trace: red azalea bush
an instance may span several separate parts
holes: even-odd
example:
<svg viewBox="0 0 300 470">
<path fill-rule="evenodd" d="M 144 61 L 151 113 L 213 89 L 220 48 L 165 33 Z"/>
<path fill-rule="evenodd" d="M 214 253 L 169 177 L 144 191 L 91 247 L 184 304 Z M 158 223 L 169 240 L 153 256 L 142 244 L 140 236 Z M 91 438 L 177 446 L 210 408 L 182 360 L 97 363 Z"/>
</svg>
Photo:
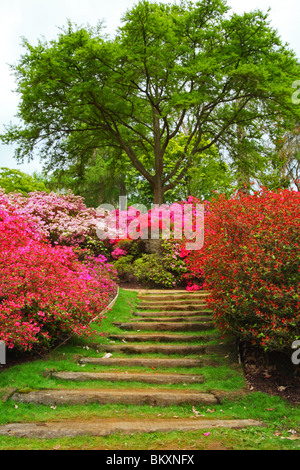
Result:
<svg viewBox="0 0 300 470">
<path fill-rule="evenodd" d="M 186 286 L 187 291 L 197 291 L 206 288 L 204 273 L 203 261 L 202 256 L 203 252 L 202 248 L 200 249 L 191 250 L 187 249 L 187 245 L 190 241 L 184 235 L 180 244 L 180 257 L 185 266 L 185 271 L 182 275 L 182 280 Z M 186 201 L 183 201 L 179 203 L 183 208 L 186 203 L 192 208 L 192 225 L 191 229 L 193 233 L 195 233 L 203 228 L 198 226 L 200 222 L 198 208 L 203 205 L 204 215 L 203 227 L 204 229 L 209 212 L 209 201 L 202 201 L 195 197 L 189 196 Z"/>
<path fill-rule="evenodd" d="M 252 195 L 237 195 L 229 200 L 221 197 L 211 203 L 209 213 L 205 220 L 205 239 L 203 251 L 189 253 L 189 261 L 191 266 L 204 268 L 206 287 L 211 293 L 210 305 L 215 314 L 215 319 L 220 329 L 225 332 L 232 332 L 242 340 L 249 341 L 265 350 L 273 351 L 290 352 L 293 341 L 300 338 L 300 291 L 299 287 L 300 277 L 300 193 L 282 189 L 277 192 L 262 190 Z"/>
<path fill-rule="evenodd" d="M 71 247 L 52 247 L 41 232 L 35 229 L 28 223 L 28 219 L 19 214 L 12 206 L 3 193 L 0 199 L 0 234 L 1 238 L 0 263 L 0 339 L 5 341 L 7 347 L 23 351 L 32 350 L 41 352 L 48 349 L 61 339 L 73 334 L 81 335 L 89 332 L 89 322 L 102 312 L 116 291 L 116 285 L 111 267 L 105 263 L 105 257 L 86 258 L 84 262 L 79 262 L 76 255 Z"/>
</svg>

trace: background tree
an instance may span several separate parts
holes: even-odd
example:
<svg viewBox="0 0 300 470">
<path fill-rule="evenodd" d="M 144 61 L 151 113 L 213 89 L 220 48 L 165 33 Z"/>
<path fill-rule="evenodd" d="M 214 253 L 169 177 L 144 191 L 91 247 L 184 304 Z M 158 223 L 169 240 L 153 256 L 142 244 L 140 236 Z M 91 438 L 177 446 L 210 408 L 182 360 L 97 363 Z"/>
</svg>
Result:
<svg viewBox="0 0 300 470">
<path fill-rule="evenodd" d="M 268 176 L 265 177 L 267 186 L 269 182 L 269 187 L 276 189 L 277 187 L 292 189 L 300 192 L 300 129 L 299 124 L 290 132 L 286 132 L 277 142 L 276 149 L 272 161 L 273 172 L 269 178 L 268 182 Z"/>
<path fill-rule="evenodd" d="M 291 98 L 292 84 L 298 77 L 298 68 L 295 54 L 282 44 L 277 32 L 269 26 L 267 15 L 259 11 L 230 16 L 225 0 L 203 0 L 195 3 L 183 1 L 179 4 L 160 4 L 142 0 L 122 17 L 123 25 L 112 40 L 103 34 L 101 25 L 87 29 L 69 24 L 56 39 L 49 42 L 41 41 L 34 47 L 24 40 L 25 52 L 14 69 L 21 98 L 18 115 L 23 125 L 9 127 L 2 137 L 4 143 L 17 143 L 16 157 L 21 160 L 34 157 L 35 148 L 51 168 L 62 168 L 66 161 L 78 161 L 76 149 L 80 147 L 82 162 L 92 149 L 114 149 L 119 154 L 125 155 L 131 164 L 150 185 L 155 203 L 162 203 L 168 191 L 174 190 L 193 166 L 194 158 L 214 146 L 235 156 L 239 145 L 236 135 L 236 126 L 241 126 L 249 138 L 244 140 L 245 156 L 250 150 L 264 156 L 263 139 L 265 134 L 273 138 L 294 126 L 293 121 L 299 117 L 299 107 L 293 105 Z M 170 165 L 166 165 L 166 157 L 169 146 L 185 128 L 190 130 L 183 152 Z M 279 115 L 278 125 L 273 125 Z"/>
<path fill-rule="evenodd" d="M 90 153 L 90 157 L 83 160 L 78 153 L 78 157 L 62 168 L 57 168 L 53 171 L 44 171 L 44 175 L 47 180 L 47 185 L 54 191 L 64 191 L 71 189 L 74 194 L 82 196 L 85 200 L 85 204 L 89 207 L 96 207 L 105 202 L 113 204 L 117 203 L 120 195 L 127 195 L 126 184 L 126 176 L 124 167 L 124 163 L 129 163 L 119 158 L 108 151 L 105 153 L 96 149 Z"/>
<path fill-rule="evenodd" d="M 49 192 L 49 189 L 37 174 L 32 176 L 23 172 L 19 170 L 11 169 L 4 167 L 0 168 L 0 169 L 0 188 L 4 188 L 7 193 L 14 192 L 20 193 L 26 195 L 31 192 L 36 191 L 44 191 Z"/>
<path fill-rule="evenodd" d="M 108 151 L 95 150 L 92 154 L 90 159 L 86 159 L 84 167 L 81 158 L 77 162 L 73 161 L 70 166 L 63 169 L 58 169 L 47 176 L 47 184 L 51 189 L 60 191 L 70 189 L 74 194 L 81 195 L 89 207 L 95 207 L 104 202 L 116 205 L 119 200 L 119 196 L 126 196 L 129 205 L 142 204 L 150 208 L 153 201 L 153 194 L 151 186 L 131 164 L 124 154 L 118 155 Z M 170 204 L 179 200 L 184 200 L 191 194 L 203 200 L 210 200 L 216 192 L 230 195 L 238 186 L 230 167 L 221 157 L 216 147 L 211 147 L 203 153 L 194 155 L 189 168 L 176 187 L 165 194 L 165 203 Z M 173 163 L 184 150 L 189 135 L 181 134 L 176 137 L 169 146 L 164 158 L 166 171 L 173 167 Z M 146 166 L 146 155 L 140 159 Z"/>
</svg>

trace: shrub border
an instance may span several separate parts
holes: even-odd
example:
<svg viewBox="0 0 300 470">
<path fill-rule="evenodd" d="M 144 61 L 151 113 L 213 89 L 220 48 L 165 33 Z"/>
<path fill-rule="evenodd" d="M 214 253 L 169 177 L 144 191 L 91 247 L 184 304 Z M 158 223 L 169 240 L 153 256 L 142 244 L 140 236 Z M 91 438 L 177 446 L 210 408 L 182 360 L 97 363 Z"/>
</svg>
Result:
<svg viewBox="0 0 300 470">
<path fill-rule="evenodd" d="M 114 305 L 119 295 L 119 285 L 117 285 L 117 292 L 114 298 L 100 313 L 89 322 L 89 325 L 93 322 L 100 316 L 104 315 L 107 310 L 111 309 Z M 74 335 L 71 335 L 68 337 L 52 349 L 52 351 L 57 349 L 70 340 Z"/>
</svg>

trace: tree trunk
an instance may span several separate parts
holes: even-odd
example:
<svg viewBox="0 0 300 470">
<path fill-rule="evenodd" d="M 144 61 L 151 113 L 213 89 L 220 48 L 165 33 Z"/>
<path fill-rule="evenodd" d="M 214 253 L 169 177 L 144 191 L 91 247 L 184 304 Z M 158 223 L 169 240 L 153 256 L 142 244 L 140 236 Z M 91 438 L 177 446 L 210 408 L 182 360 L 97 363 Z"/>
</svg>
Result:
<svg viewBox="0 0 300 470">
<path fill-rule="evenodd" d="M 164 196 L 164 190 L 161 181 L 157 181 L 154 187 L 153 186 L 154 196 L 154 204 L 159 204 L 159 205 L 163 204 Z"/>
<path fill-rule="evenodd" d="M 120 196 L 127 196 L 127 191 L 126 184 L 123 180 L 120 184 Z"/>
</svg>

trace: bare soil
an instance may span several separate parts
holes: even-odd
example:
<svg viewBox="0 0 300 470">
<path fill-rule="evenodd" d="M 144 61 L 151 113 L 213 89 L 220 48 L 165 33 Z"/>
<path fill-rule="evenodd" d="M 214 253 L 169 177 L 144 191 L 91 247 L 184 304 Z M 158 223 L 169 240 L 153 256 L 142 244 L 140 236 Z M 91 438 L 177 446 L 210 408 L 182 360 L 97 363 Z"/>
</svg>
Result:
<svg viewBox="0 0 300 470">
<path fill-rule="evenodd" d="M 300 370 L 291 363 L 291 358 L 281 353 L 274 353 L 267 356 L 261 352 L 254 348 L 243 344 L 240 349 L 241 353 L 241 361 L 244 369 L 245 375 L 249 388 L 253 391 L 259 391 L 274 396 L 279 396 L 285 399 L 291 404 L 296 405 L 300 405 Z"/>
</svg>

